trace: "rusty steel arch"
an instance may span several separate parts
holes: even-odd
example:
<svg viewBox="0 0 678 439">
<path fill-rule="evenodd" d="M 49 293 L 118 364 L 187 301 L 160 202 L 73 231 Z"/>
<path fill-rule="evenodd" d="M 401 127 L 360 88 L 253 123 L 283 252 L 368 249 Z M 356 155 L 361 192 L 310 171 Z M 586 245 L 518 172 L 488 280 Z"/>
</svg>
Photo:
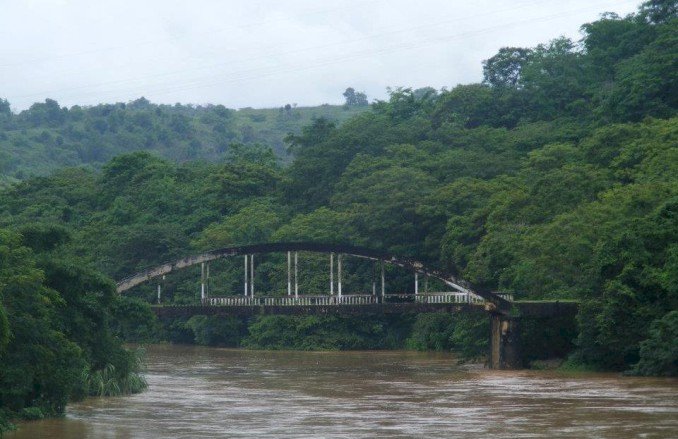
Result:
<svg viewBox="0 0 678 439">
<path fill-rule="evenodd" d="M 311 242 L 278 242 L 247 245 L 228 247 L 209 251 L 163 264 L 122 279 L 116 284 L 118 293 L 122 293 L 144 282 L 190 266 L 225 258 L 253 254 L 273 253 L 302 251 L 320 253 L 337 253 L 377 261 L 382 261 L 387 264 L 401 267 L 428 276 L 438 279 L 458 291 L 475 294 L 495 305 L 498 311 L 507 311 L 510 307 L 510 303 L 498 295 L 486 290 L 475 288 L 468 283 L 447 272 L 428 268 L 420 262 L 406 258 L 401 258 L 376 250 L 357 246 Z"/>
</svg>

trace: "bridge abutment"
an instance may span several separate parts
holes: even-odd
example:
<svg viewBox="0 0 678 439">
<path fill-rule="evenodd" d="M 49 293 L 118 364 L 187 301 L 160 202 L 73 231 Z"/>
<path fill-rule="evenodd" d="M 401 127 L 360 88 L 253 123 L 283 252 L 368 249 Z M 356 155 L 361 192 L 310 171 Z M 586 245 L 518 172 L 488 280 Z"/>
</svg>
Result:
<svg viewBox="0 0 678 439">
<path fill-rule="evenodd" d="M 489 368 L 499 370 L 510 370 L 523 368 L 523 364 L 520 346 L 519 319 L 496 313 L 490 313 L 490 345 Z"/>
</svg>

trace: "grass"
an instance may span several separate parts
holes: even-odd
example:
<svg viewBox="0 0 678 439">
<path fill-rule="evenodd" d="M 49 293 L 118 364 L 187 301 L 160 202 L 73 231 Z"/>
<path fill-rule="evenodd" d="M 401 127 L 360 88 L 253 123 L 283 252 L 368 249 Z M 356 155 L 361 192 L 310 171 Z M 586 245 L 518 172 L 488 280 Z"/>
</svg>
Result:
<svg viewBox="0 0 678 439">
<path fill-rule="evenodd" d="M 144 353 L 143 349 L 137 349 L 133 354 L 131 371 L 122 376 L 116 370 L 115 366 L 109 363 L 104 368 L 92 371 L 88 369 L 84 370 L 82 378 L 84 384 L 88 395 L 101 397 L 106 396 L 118 396 L 139 393 L 147 388 L 147 383 L 144 377 L 140 373 L 143 368 L 143 359 Z"/>
</svg>

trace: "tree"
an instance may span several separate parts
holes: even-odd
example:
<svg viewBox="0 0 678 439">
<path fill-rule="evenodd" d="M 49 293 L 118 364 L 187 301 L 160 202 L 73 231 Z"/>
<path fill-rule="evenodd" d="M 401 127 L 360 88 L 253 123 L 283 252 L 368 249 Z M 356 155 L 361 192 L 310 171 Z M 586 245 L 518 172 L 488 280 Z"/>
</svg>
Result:
<svg viewBox="0 0 678 439">
<path fill-rule="evenodd" d="M 499 103 L 492 89 L 486 85 L 478 84 L 472 84 L 470 85 L 460 85 L 449 91 L 442 94 L 436 106 L 432 119 L 435 127 L 439 127 L 444 123 L 448 123 L 458 127 L 470 128 L 474 128 L 484 124 L 495 126 L 500 125 L 499 115 L 501 112 L 497 104 Z"/>
<path fill-rule="evenodd" d="M 355 95 L 355 91 L 352 87 L 348 87 L 343 94 L 345 98 L 345 105 L 350 106 L 356 105 L 357 100 Z"/>
<path fill-rule="evenodd" d="M 199 248 L 208 249 L 237 245 L 261 243 L 269 241 L 272 235 L 283 223 L 284 218 L 280 211 L 282 209 L 265 199 L 260 199 L 255 201 L 218 223 L 213 223 L 204 229 L 200 237 L 195 243 Z"/>
<path fill-rule="evenodd" d="M 621 18 L 615 14 L 606 14 L 600 20 L 585 24 L 580 28 L 584 34 L 583 45 L 586 52 L 587 76 L 593 80 L 596 95 L 607 88 L 599 86 L 614 80 L 615 71 L 618 63 L 633 56 L 639 52 L 650 42 L 655 38 L 655 32 L 649 30 L 647 25 L 639 22 L 632 16 Z"/>
<path fill-rule="evenodd" d="M 662 26 L 657 31 L 657 38 L 636 55 L 617 64 L 617 79 L 606 101 L 600 110 L 601 116 L 623 121 L 638 121 L 647 116 L 662 117 L 669 117 L 676 114 L 678 106 L 678 19 L 673 22 Z"/>
<path fill-rule="evenodd" d="M 368 105 L 368 101 L 367 96 L 364 92 L 359 92 L 355 94 L 356 100 L 356 106 L 366 106 Z"/>
<path fill-rule="evenodd" d="M 678 311 L 670 311 L 663 317 L 652 322 L 649 332 L 649 337 L 640 344 L 640 360 L 634 367 L 634 372 L 643 375 L 657 375 L 674 376 L 678 375 Z"/>
<path fill-rule="evenodd" d="M 483 66 L 484 82 L 493 86 L 500 87 L 510 87 L 514 88 L 520 86 L 522 70 L 529 61 L 532 53 L 531 49 L 511 47 L 504 47 L 499 50 L 497 54 L 483 62 Z"/>
<path fill-rule="evenodd" d="M 640 5 L 638 16 L 642 19 L 650 23 L 657 24 L 667 23 L 678 16 L 678 5 L 675 0 L 649 0 Z"/>
<path fill-rule="evenodd" d="M 39 126 L 42 124 L 52 127 L 58 127 L 64 123 L 66 116 L 66 108 L 61 108 L 58 103 L 58 102 L 52 99 L 46 99 L 44 103 L 34 103 L 29 109 L 22 112 L 21 117 L 26 119 L 34 126 Z"/>
<path fill-rule="evenodd" d="M 367 95 L 363 92 L 356 92 L 352 87 L 348 87 L 343 94 L 345 98 L 345 106 L 367 106 L 368 102 Z"/>
<path fill-rule="evenodd" d="M 5 99 L 0 99 L 0 114 L 4 114 L 8 115 L 11 114 L 11 109 L 9 101 Z"/>
</svg>

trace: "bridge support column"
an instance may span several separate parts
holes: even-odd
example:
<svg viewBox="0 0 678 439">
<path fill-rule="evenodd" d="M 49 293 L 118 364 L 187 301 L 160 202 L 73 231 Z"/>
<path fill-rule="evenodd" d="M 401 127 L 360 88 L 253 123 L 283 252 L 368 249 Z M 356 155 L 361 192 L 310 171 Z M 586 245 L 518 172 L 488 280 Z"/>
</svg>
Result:
<svg viewBox="0 0 678 439">
<path fill-rule="evenodd" d="M 330 295 L 334 295 L 334 254 L 332 251 L 330 254 Z"/>
<path fill-rule="evenodd" d="M 381 261 L 381 292 L 382 302 L 385 296 L 385 274 L 384 263 L 385 262 Z"/>
<path fill-rule="evenodd" d="M 376 271 L 375 264 L 376 263 L 372 262 L 372 296 L 376 297 Z"/>
<path fill-rule="evenodd" d="M 288 277 L 287 286 L 287 292 L 288 296 L 291 296 L 292 289 L 291 284 L 291 253 L 289 250 L 287 253 L 287 279 Z"/>
<path fill-rule="evenodd" d="M 254 295 L 254 254 L 251 254 L 250 257 L 250 295 L 253 299 Z"/>
<path fill-rule="evenodd" d="M 520 350 L 520 344 L 518 328 L 519 320 L 505 315 L 495 313 L 491 313 L 490 316 L 490 344 L 489 369 L 505 370 L 520 369 L 523 367 Z"/>
<path fill-rule="evenodd" d="M 201 301 L 204 301 L 205 297 L 205 262 L 201 263 Z"/>
<path fill-rule="evenodd" d="M 338 290 L 338 296 L 341 297 L 342 295 L 342 255 L 343 254 L 339 253 L 337 259 L 337 264 Z"/>
<path fill-rule="evenodd" d="M 294 257 L 294 290 L 295 298 L 298 298 L 298 252 L 295 252 Z"/>
<path fill-rule="evenodd" d="M 249 290 L 249 276 L 248 272 L 247 267 L 249 267 L 249 262 L 247 261 L 248 257 L 249 256 L 245 255 L 245 297 L 247 297 L 247 294 Z"/>
</svg>

